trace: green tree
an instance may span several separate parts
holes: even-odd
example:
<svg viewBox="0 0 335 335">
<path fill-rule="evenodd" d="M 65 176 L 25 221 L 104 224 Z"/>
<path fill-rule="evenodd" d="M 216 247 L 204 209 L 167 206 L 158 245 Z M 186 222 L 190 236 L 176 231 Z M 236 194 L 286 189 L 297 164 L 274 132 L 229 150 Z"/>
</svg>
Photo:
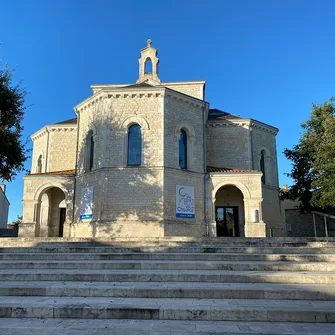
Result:
<svg viewBox="0 0 335 335">
<path fill-rule="evenodd" d="M 22 124 L 25 108 L 26 110 L 25 103 L 26 91 L 19 85 L 14 85 L 12 81 L 13 73 L 6 66 L 1 68 L 0 69 L 0 179 L 10 181 L 19 172 L 24 170 L 24 163 L 28 157 L 27 155 L 28 151 L 26 150 L 25 145 L 21 138 L 23 129 Z"/>
<path fill-rule="evenodd" d="M 23 216 L 18 215 L 17 220 L 14 221 L 10 224 L 13 225 L 18 231 L 20 223 L 22 222 Z"/>
<path fill-rule="evenodd" d="M 282 198 L 287 198 L 300 201 L 300 208 L 302 212 L 309 212 L 313 209 L 327 211 L 335 207 L 335 105 L 334 98 L 331 98 L 320 105 L 313 104 L 310 119 L 301 125 L 304 131 L 297 145 L 291 150 L 285 149 L 284 153 L 287 158 L 292 161 L 292 170 L 287 175 L 294 180 L 294 185 L 289 188 L 289 191 L 282 194 Z"/>
</svg>

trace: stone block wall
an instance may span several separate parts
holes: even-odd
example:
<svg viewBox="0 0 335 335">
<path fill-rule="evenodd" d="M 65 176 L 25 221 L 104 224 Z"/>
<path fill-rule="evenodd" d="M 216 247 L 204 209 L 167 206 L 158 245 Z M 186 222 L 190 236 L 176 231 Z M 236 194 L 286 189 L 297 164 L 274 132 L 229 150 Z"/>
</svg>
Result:
<svg viewBox="0 0 335 335">
<path fill-rule="evenodd" d="M 162 86 L 169 88 L 182 93 L 198 99 L 203 100 L 205 99 L 205 81 L 200 81 L 198 82 L 183 82 L 177 83 L 179 82 L 173 83 L 174 82 L 168 83 L 161 83 Z"/>
<path fill-rule="evenodd" d="M 47 126 L 37 133 L 32 136 L 34 144 L 33 149 L 31 173 L 38 173 L 37 161 L 41 154 L 42 156 L 42 173 L 75 169 L 75 168 L 77 133 L 77 127 L 73 125 L 55 125 Z"/>
<path fill-rule="evenodd" d="M 77 136 L 77 127 L 56 127 L 50 129 L 49 138 L 49 144 L 48 171 L 46 172 L 58 171 L 75 169 L 76 150 Z"/>
<path fill-rule="evenodd" d="M 38 172 L 37 167 L 37 161 L 41 154 L 42 158 L 42 172 L 46 172 L 46 168 L 48 164 L 47 151 L 48 153 L 48 133 L 45 128 L 44 128 L 35 135 L 32 136 L 33 144 L 32 160 L 31 167 L 31 173 L 36 173 Z"/>
<path fill-rule="evenodd" d="M 164 232 L 165 236 L 206 236 L 205 211 L 204 206 L 205 202 L 204 195 L 204 175 L 200 173 L 193 173 L 189 171 L 166 168 L 164 171 Z M 176 218 L 176 185 L 192 186 L 194 187 L 195 207 L 195 219 L 183 218 Z"/>
<path fill-rule="evenodd" d="M 164 236 L 163 219 L 163 168 L 158 168 L 126 167 L 124 168 L 106 168 L 90 172 L 77 177 L 76 191 L 74 236 L 88 236 L 101 237 L 116 236 L 120 235 L 125 236 Z M 93 216 L 92 220 L 88 220 L 80 221 L 79 216 L 81 196 L 81 188 L 93 186 Z"/>
<path fill-rule="evenodd" d="M 207 107 L 204 102 L 199 102 L 191 98 L 185 97 L 177 93 L 171 92 L 168 91 L 165 98 L 164 119 L 164 166 L 180 170 L 179 163 L 179 146 L 180 132 L 182 129 L 186 131 L 187 137 L 187 170 L 201 173 L 205 173 L 204 160 L 204 116 Z"/>
<path fill-rule="evenodd" d="M 277 187 L 262 185 L 263 200 L 262 204 L 263 220 L 267 225 L 267 236 L 270 236 L 270 229 L 272 229 L 272 237 L 278 237 L 285 236 L 285 226 L 283 214 L 280 206 L 279 191 Z"/>
<path fill-rule="evenodd" d="M 244 126 L 239 124 L 235 124 L 231 122 L 224 122 L 217 123 L 213 122 L 209 122 L 206 129 L 207 141 L 207 166 L 230 168 L 251 169 L 250 164 L 249 141 L 249 131 L 248 126 Z"/>
<path fill-rule="evenodd" d="M 158 89 L 153 92 L 143 91 L 127 91 L 108 93 L 103 92 L 89 99 L 84 106 L 77 107 L 77 111 L 79 115 L 78 167 L 78 175 L 84 174 L 84 164 L 85 142 L 86 137 L 89 130 L 93 129 L 94 147 L 94 161 L 93 170 L 106 167 L 127 167 L 127 145 L 128 129 L 131 125 L 136 123 L 141 126 L 142 138 L 142 166 L 163 166 L 163 122 L 164 90 Z"/>
<path fill-rule="evenodd" d="M 278 167 L 277 163 L 276 140 L 276 132 L 270 131 L 267 128 L 263 127 L 254 126 L 251 133 L 252 142 L 253 160 L 253 169 L 257 169 L 260 170 L 261 151 L 263 150 L 265 153 L 265 173 L 266 171 L 265 180 L 265 184 L 271 186 L 278 188 Z"/>
</svg>

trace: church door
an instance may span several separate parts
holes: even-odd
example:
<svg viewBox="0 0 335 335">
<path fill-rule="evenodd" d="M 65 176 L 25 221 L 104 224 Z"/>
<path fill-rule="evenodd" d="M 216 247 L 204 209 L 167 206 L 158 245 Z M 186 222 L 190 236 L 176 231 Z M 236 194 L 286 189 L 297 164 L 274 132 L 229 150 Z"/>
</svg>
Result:
<svg viewBox="0 0 335 335">
<path fill-rule="evenodd" d="M 239 228 L 238 211 L 238 207 L 216 207 L 216 214 L 217 236 L 220 237 L 234 237 L 239 236 Z"/>
</svg>

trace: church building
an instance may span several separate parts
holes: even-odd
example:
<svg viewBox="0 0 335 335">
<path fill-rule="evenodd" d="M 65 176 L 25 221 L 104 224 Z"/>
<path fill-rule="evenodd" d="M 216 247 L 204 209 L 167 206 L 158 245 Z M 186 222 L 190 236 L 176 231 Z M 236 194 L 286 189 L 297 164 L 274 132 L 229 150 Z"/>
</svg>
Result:
<svg viewBox="0 0 335 335">
<path fill-rule="evenodd" d="M 33 145 L 31 173 L 24 177 L 23 219 L 18 235 L 25 237 L 159 237 L 168 236 L 213 237 L 230 236 L 250 237 L 283 236 L 283 220 L 280 210 L 276 145 L 277 128 L 253 119 L 234 115 L 211 107 L 205 99 L 205 81 L 161 82 L 158 73 L 157 51 L 149 39 L 139 58 L 139 75 L 135 84 L 91 85 L 92 95 L 73 108 L 77 117 L 54 124 L 47 125 L 32 135 Z"/>
</svg>

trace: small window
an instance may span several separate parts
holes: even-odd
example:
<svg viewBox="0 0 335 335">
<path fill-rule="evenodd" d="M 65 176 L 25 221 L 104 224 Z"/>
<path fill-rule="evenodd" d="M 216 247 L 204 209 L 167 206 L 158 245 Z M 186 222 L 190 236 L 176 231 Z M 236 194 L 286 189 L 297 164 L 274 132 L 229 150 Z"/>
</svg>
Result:
<svg viewBox="0 0 335 335">
<path fill-rule="evenodd" d="M 37 161 L 37 173 L 42 173 L 42 155 L 40 155 Z"/>
<path fill-rule="evenodd" d="M 179 145 L 179 165 L 181 169 L 187 169 L 187 135 L 185 131 L 185 130 L 182 129 L 180 132 Z"/>
<path fill-rule="evenodd" d="M 89 167 L 90 172 L 93 168 L 94 156 L 94 144 L 93 133 L 91 130 L 90 139 L 90 152 Z"/>
<path fill-rule="evenodd" d="M 265 153 L 263 149 L 261 152 L 260 165 L 260 169 L 263 175 L 262 174 L 261 180 L 264 185 L 265 183 L 266 178 L 265 171 Z"/>
<path fill-rule="evenodd" d="M 93 132 L 94 131 L 90 130 L 87 135 L 86 140 L 86 150 L 85 165 L 85 169 L 87 172 L 92 171 L 94 162 L 94 143 Z"/>
<path fill-rule="evenodd" d="M 137 124 L 133 124 L 135 125 L 130 126 L 128 130 L 128 152 L 127 165 L 130 166 L 139 166 L 141 165 L 142 153 L 142 142 L 141 127 Z"/>
</svg>

